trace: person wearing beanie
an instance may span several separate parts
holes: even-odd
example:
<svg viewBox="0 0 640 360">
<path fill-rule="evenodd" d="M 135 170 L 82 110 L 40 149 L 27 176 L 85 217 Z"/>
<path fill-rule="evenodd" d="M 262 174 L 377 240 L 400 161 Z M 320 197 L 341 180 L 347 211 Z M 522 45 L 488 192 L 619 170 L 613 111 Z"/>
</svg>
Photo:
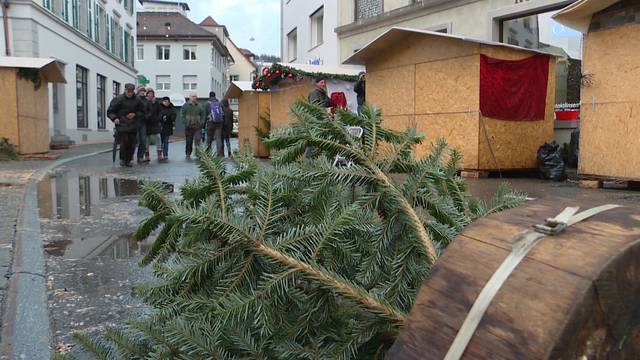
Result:
<svg viewBox="0 0 640 360">
<path fill-rule="evenodd" d="M 111 103 L 107 111 L 107 115 L 114 123 L 120 144 L 120 165 L 124 167 L 131 167 L 131 163 L 134 151 L 137 134 L 140 122 L 144 121 L 145 108 L 143 102 L 135 95 L 135 86 L 129 83 L 125 85 L 125 92 L 114 99 Z"/>
</svg>

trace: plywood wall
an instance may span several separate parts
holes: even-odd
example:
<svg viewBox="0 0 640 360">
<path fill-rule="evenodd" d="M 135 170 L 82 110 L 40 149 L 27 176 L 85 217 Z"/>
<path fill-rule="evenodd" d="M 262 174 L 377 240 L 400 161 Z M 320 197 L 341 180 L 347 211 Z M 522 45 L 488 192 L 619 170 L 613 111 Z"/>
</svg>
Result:
<svg viewBox="0 0 640 360">
<path fill-rule="evenodd" d="M 292 119 L 290 113 L 290 106 L 296 101 L 301 99 L 306 100 L 310 92 L 314 90 L 315 85 L 308 83 L 303 83 L 278 89 L 271 92 L 270 116 L 272 129 L 285 126 L 291 123 Z"/>
<path fill-rule="evenodd" d="M 475 110 L 479 108 L 479 63 L 478 56 L 473 55 L 462 57 L 417 64 L 416 69 L 415 92 L 415 110 L 416 114 L 467 113 Z"/>
<path fill-rule="evenodd" d="M 620 102 L 622 103 L 583 104 L 581 112 L 581 128 L 579 174 L 586 176 L 590 175 L 594 176 L 621 179 L 627 179 L 640 181 L 640 133 L 640 102 Z"/>
<path fill-rule="evenodd" d="M 367 102 L 382 109 L 384 125 L 396 130 L 402 130 L 414 123 L 419 132 L 426 136 L 426 141 L 416 148 L 416 157 L 422 157 L 430 151 L 431 143 L 441 136 L 451 145 L 464 153 L 463 168 L 479 170 L 535 168 L 538 147 L 553 139 L 553 107 L 555 100 L 555 60 L 550 63 L 549 82 L 547 96 L 547 113 L 544 121 L 524 122 L 485 119 L 485 126 L 499 165 L 494 162 L 479 119 L 480 71 L 479 53 L 483 53 L 496 58 L 515 60 L 532 56 L 532 52 L 462 42 L 457 40 L 410 35 L 408 39 L 397 44 L 389 50 L 389 55 L 379 59 L 373 59 L 367 65 Z"/>
<path fill-rule="evenodd" d="M 580 153 L 579 174 L 640 181 L 640 97 L 640 24 L 628 24 L 620 27 L 589 33 L 584 37 L 583 73 L 589 75 L 593 83 L 582 90 Z"/>
<path fill-rule="evenodd" d="M 384 117 L 401 115 L 402 116 L 414 115 L 415 111 L 415 65 L 410 65 L 388 70 L 375 71 L 367 73 L 366 87 L 367 89 L 366 100 L 368 103 L 381 109 Z"/>
<path fill-rule="evenodd" d="M 425 141 L 416 148 L 415 152 L 415 156 L 419 158 L 424 156 L 430 152 L 431 148 L 431 144 L 439 138 L 444 138 L 450 146 L 462 152 L 463 156 L 462 167 L 468 169 L 478 169 L 478 137 L 479 131 L 478 112 L 468 112 L 466 113 L 422 115 L 416 115 L 417 130 L 426 137 Z"/>
<path fill-rule="evenodd" d="M 584 103 L 635 102 L 640 101 L 640 24 L 629 24 L 624 26 L 587 34 L 584 38 L 583 63 L 582 68 L 583 74 L 588 74 L 594 85 L 582 88 L 582 98 Z"/>
<path fill-rule="evenodd" d="M 249 92 L 244 92 L 239 99 L 238 126 L 238 137 L 240 146 L 243 146 L 248 139 L 252 152 L 259 157 L 269 157 L 269 150 L 259 138 L 255 129 L 257 127 L 264 129 L 264 125 L 259 117 L 268 115 L 269 93 Z"/>
<path fill-rule="evenodd" d="M 440 60 L 467 56 L 477 53 L 479 45 L 454 39 L 443 37 L 439 37 L 427 36 L 415 34 L 408 34 L 405 40 L 397 42 L 396 44 L 385 49 L 384 55 L 376 59 L 372 59 L 366 63 L 367 72 L 378 71 Z"/>
<path fill-rule="evenodd" d="M 43 81 L 41 86 L 36 90 L 33 83 L 29 80 L 17 78 L 17 92 L 18 114 L 20 140 L 19 151 L 24 154 L 46 153 L 49 149 L 49 100 L 47 83 Z"/>
<path fill-rule="evenodd" d="M 16 76 L 16 70 L 4 68 L 0 70 L 0 137 L 8 138 L 11 143 L 17 146 L 20 144 L 17 107 Z"/>
<path fill-rule="evenodd" d="M 549 77 L 547 91 L 546 113 L 544 121 L 512 121 L 489 118 L 484 118 L 484 127 L 480 124 L 478 159 L 478 169 L 486 170 L 509 169 L 533 169 L 537 167 L 537 152 L 540 146 L 553 140 L 554 130 L 554 114 L 556 79 L 556 62 L 553 56 L 549 64 Z M 483 45 L 480 53 L 496 58 L 508 60 L 518 60 L 533 56 L 531 52 L 500 47 Z M 488 144 L 487 137 L 491 145 L 491 149 Z"/>
</svg>

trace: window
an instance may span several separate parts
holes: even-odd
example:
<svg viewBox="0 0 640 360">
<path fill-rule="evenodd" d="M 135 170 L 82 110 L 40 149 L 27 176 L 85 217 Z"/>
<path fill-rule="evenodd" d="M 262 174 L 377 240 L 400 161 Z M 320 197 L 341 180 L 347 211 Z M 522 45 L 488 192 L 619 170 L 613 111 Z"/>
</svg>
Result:
<svg viewBox="0 0 640 360">
<path fill-rule="evenodd" d="M 99 74 L 97 76 L 97 129 L 106 129 L 106 77 Z"/>
<path fill-rule="evenodd" d="M 78 24 L 77 29 L 83 33 L 88 34 L 88 7 L 87 0 L 77 0 L 76 13 L 74 16 L 77 18 L 76 20 Z"/>
<path fill-rule="evenodd" d="M 196 54 L 197 46 L 193 46 L 189 45 L 187 46 L 183 46 L 183 60 L 192 61 L 196 60 Z"/>
<path fill-rule="evenodd" d="M 133 0 L 124 0 L 124 7 L 127 12 L 131 15 L 133 14 Z"/>
<path fill-rule="evenodd" d="M 116 96 L 120 95 L 121 84 L 119 82 L 113 81 L 112 88 L 113 86 L 113 98 L 118 97 Z"/>
<path fill-rule="evenodd" d="M 94 22 L 94 40 L 99 43 L 105 38 L 104 17 L 104 9 L 97 4 L 95 4 L 94 17 L 95 17 Z"/>
<path fill-rule="evenodd" d="M 72 12 L 72 25 L 75 29 L 79 29 L 79 18 L 78 14 L 79 10 L 78 5 L 78 0 L 71 0 Z"/>
<path fill-rule="evenodd" d="M 88 70 L 82 66 L 76 65 L 76 89 L 77 111 L 77 128 L 88 128 L 88 106 L 87 102 L 88 98 Z"/>
<path fill-rule="evenodd" d="M 323 26 L 324 18 L 324 7 L 320 7 L 319 9 L 310 16 L 311 34 L 311 48 L 315 48 L 323 43 L 323 34 L 324 24 Z"/>
<path fill-rule="evenodd" d="M 122 58 L 124 61 L 130 65 L 133 65 L 133 43 L 134 41 L 132 36 L 128 30 L 123 31 L 123 36 L 122 40 L 124 49 L 124 55 Z"/>
<path fill-rule="evenodd" d="M 66 21 L 68 21 L 68 0 L 45 0 L 43 3 L 44 6 L 51 11 L 57 16 Z"/>
<path fill-rule="evenodd" d="M 197 90 L 197 76 L 193 75 L 187 75 L 183 76 L 183 90 L 188 91 L 193 90 Z"/>
<path fill-rule="evenodd" d="M 296 60 L 297 56 L 297 27 L 287 34 L 287 58 L 289 62 L 292 62 Z"/>
<path fill-rule="evenodd" d="M 240 79 L 239 80 L 239 75 L 230 75 L 229 79 L 231 83 L 232 82 L 235 81 L 239 81 Z"/>
<path fill-rule="evenodd" d="M 157 60 L 161 60 L 166 61 L 170 60 L 170 46 L 168 45 L 158 45 L 156 46 L 157 52 Z"/>
<path fill-rule="evenodd" d="M 144 46 L 142 45 L 137 45 L 137 60 L 139 61 L 143 61 L 144 59 Z"/>
<path fill-rule="evenodd" d="M 156 90 L 160 91 L 165 90 L 171 90 L 171 79 L 169 75 L 157 75 L 156 78 Z"/>
<path fill-rule="evenodd" d="M 112 47 L 111 46 L 112 39 L 111 41 L 111 25 L 112 23 L 109 15 L 105 13 L 104 16 L 104 38 L 103 36 L 104 41 L 104 45 L 107 50 L 111 51 Z"/>
</svg>

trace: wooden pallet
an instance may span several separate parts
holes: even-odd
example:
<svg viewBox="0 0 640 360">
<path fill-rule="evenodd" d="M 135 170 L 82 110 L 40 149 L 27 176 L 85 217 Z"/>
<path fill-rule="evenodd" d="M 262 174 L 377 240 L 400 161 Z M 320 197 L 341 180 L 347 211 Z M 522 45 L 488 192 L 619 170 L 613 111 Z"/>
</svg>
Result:
<svg viewBox="0 0 640 360">
<path fill-rule="evenodd" d="M 586 189 L 610 189 L 629 190 L 633 190 L 635 191 L 640 190 L 640 181 L 625 179 L 605 178 L 601 177 L 585 176 L 580 176 L 579 187 Z"/>
</svg>

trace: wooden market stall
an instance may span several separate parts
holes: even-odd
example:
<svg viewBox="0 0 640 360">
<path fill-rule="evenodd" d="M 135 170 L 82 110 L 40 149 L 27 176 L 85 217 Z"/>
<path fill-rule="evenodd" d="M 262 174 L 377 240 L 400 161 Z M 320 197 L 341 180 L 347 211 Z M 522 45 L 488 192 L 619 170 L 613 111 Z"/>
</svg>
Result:
<svg viewBox="0 0 640 360">
<path fill-rule="evenodd" d="M 256 128 L 267 131 L 267 125 L 264 120 L 268 117 L 270 105 L 270 93 L 259 89 L 253 89 L 250 81 L 233 81 L 225 96 L 227 99 L 236 99 L 238 102 L 238 136 L 239 144 L 242 148 L 246 143 L 250 144 L 251 150 L 257 157 L 269 157 L 269 150 L 259 137 Z"/>
<path fill-rule="evenodd" d="M 416 149 L 418 157 L 428 153 L 432 142 L 439 137 L 445 138 L 448 143 L 462 152 L 464 169 L 473 170 L 526 169 L 536 168 L 537 149 L 553 139 L 555 88 L 555 56 L 506 44 L 482 41 L 434 32 L 401 28 L 392 28 L 346 60 L 345 64 L 367 65 L 366 102 L 382 109 L 384 124 L 397 130 L 403 130 L 414 124 L 428 139 Z M 500 76 L 493 76 L 491 70 L 495 63 L 502 66 L 500 75 L 510 80 L 509 87 L 500 84 Z M 526 71 L 530 61 L 537 64 L 535 77 Z M 491 115 L 496 109 L 501 113 L 499 118 Z M 527 96 L 536 91 L 535 101 Z M 488 76 L 480 76 L 488 68 Z M 492 110 L 488 114 L 483 108 Z"/>
<path fill-rule="evenodd" d="M 297 99 L 307 100 L 308 94 L 316 88 L 314 83 L 317 76 L 324 76 L 327 80 L 327 92 L 329 96 L 335 92 L 343 92 L 347 99 L 347 106 L 353 111 L 357 111 L 357 104 L 356 95 L 353 89 L 353 85 L 357 79 L 359 69 L 348 69 L 337 67 L 317 65 L 295 64 L 288 64 L 284 66 L 277 64 L 268 69 L 263 69 L 263 75 L 253 83 L 258 87 L 269 91 L 271 95 L 270 120 L 273 128 L 285 126 L 292 121 L 289 112 L 290 107 Z"/>
<path fill-rule="evenodd" d="M 610 179 L 640 181 L 640 89 L 640 20 L 637 1 L 619 0 L 581 0 L 567 7 L 555 15 L 554 20 L 584 33 L 583 54 L 583 87 L 581 97 L 580 153 L 578 174 L 584 179 L 606 180 Z"/>
<path fill-rule="evenodd" d="M 49 106 L 48 83 L 52 82 L 61 83 L 66 83 L 61 67 L 55 59 L 12 57 L 0 57 L 0 107 L 2 114 L 0 118 L 0 137 L 7 138 L 9 142 L 16 146 L 21 154 L 35 154 L 49 152 Z"/>
<path fill-rule="evenodd" d="M 341 92 L 345 94 L 348 108 L 357 111 L 357 104 L 356 95 L 353 89 L 359 70 L 315 65 L 291 64 L 286 66 L 275 64 L 270 67 L 263 69 L 262 75 L 253 82 L 234 81 L 226 93 L 226 98 L 237 99 L 239 103 L 238 118 L 239 141 L 241 145 L 248 139 L 255 155 L 259 157 L 266 157 L 270 155 L 269 150 L 261 141 L 256 130 L 256 126 L 265 131 L 285 126 L 291 123 L 290 106 L 298 100 L 306 100 L 309 94 L 315 87 L 315 77 L 320 76 L 327 78 L 327 91 L 329 95 L 335 92 Z M 268 118 L 268 124 L 263 120 Z"/>
<path fill-rule="evenodd" d="M 453 241 L 438 260 L 420 289 L 408 319 L 386 358 L 394 360 L 424 360 L 459 359 L 444 356 L 462 352 L 460 359 L 637 359 L 640 352 L 640 318 L 638 311 L 640 288 L 640 208 L 629 206 L 608 210 L 569 227 L 558 235 L 543 237 L 506 278 L 505 282 L 495 291 L 484 314 L 470 314 L 474 304 L 480 302 L 480 293 L 512 252 L 514 236 L 531 230 L 533 226 L 558 215 L 568 206 L 580 206 L 582 211 L 601 205 L 569 199 L 554 199 L 534 201 L 519 208 L 488 216 L 475 222 Z M 467 328 L 464 324 L 468 315 L 479 320 L 477 328 Z"/>
</svg>

